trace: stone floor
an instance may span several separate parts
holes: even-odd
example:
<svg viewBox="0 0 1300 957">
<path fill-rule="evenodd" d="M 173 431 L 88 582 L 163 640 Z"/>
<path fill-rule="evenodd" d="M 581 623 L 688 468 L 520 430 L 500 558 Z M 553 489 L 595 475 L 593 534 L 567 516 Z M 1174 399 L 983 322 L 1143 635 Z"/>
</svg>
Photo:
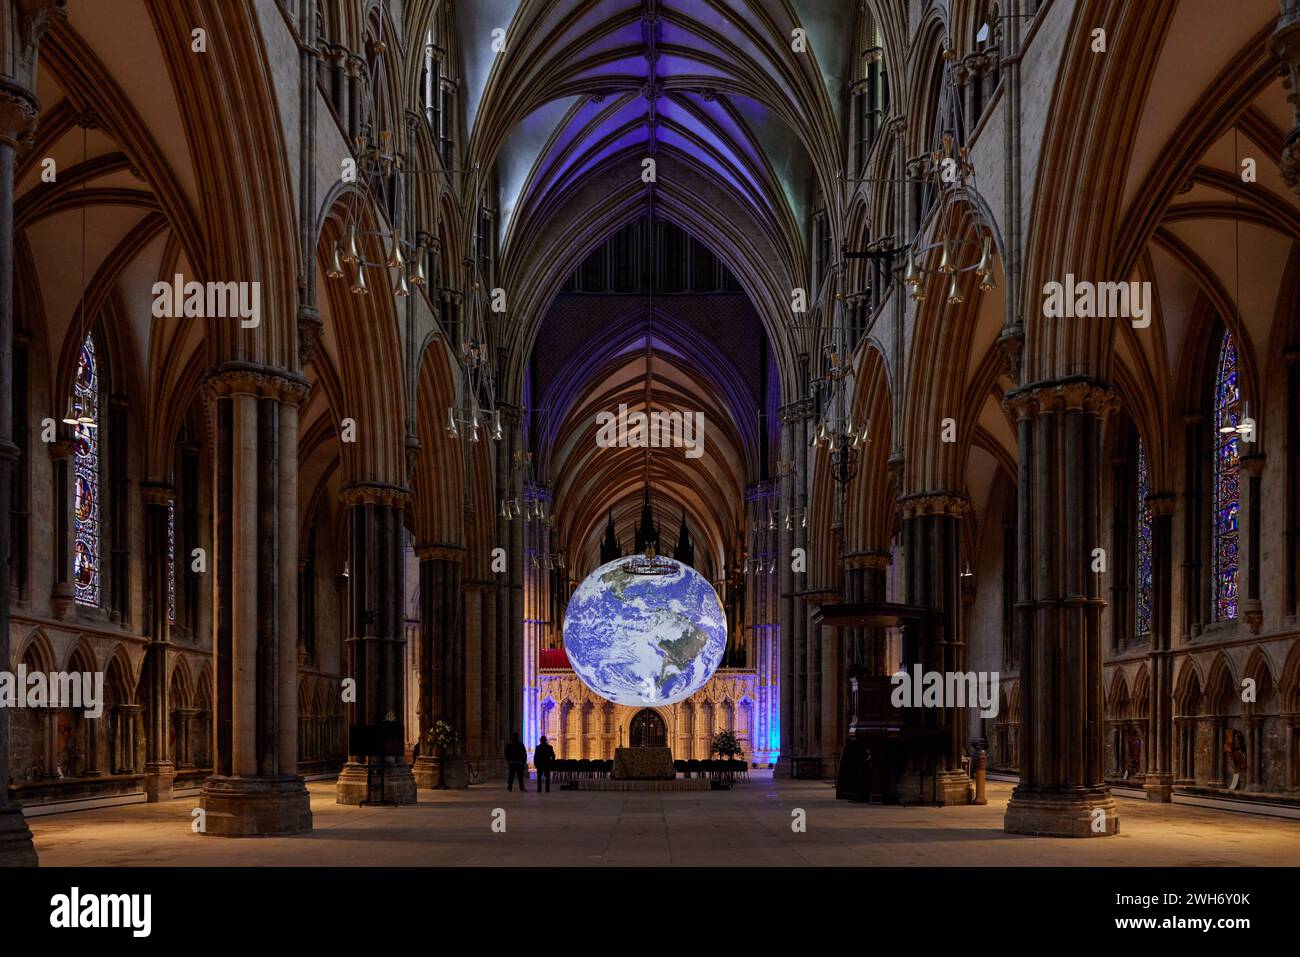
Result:
<svg viewBox="0 0 1300 957">
<path fill-rule="evenodd" d="M 1107 865 L 1243 865 L 1294 866 L 1300 863 L 1300 822 L 1120 798 L 1121 833 L 1118 837 L 1083 840 L 1033 838 L 1005 834 L 1000 827 L 1011 785 L 991 782 L 987 807 L 869 807 L 834 801 L 833 787 L 823 782 L 774 781 L 766 774 L 727 792 L 631 793 L 582 791 L 507 793 L 501 784 L 481 785 L 466 791 L 419 791 L 419 804 L 400 808 L 363 808 L 335 805 L 332 782 L 313 782 L 310 786 L 315 826 L 310 834 L 287 838 L 224 839 L 193 834 L 190 815 L 197 798 L 39 817 L 30 821 L 43 866 L 402 865 Z M 806 812 L 806 833 L 792 832 L 793 811 Z M 505 833 L 491 829 L 498 808 L 505 811 Z"/>
</svg>

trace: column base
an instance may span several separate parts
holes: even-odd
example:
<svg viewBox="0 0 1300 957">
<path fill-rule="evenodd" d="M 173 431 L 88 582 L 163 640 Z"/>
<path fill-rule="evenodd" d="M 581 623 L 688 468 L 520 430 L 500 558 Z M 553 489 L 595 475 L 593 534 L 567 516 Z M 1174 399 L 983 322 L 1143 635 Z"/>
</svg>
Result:
<svg viewBox="0 0 1300 957">
<path fill-rule="evenodd" d="M 416 787 L 423 789 L 437 789 L 440 778 L 440 758 L 422 755 L 416 760 L 413 772 Z M 442 773 L 443 784 L 449 789 L 464 789 L 469 787 L 468 762 L 463 758 L 447 758 Z"/>
<path fill-rule="evenodd" d="M 348 761 L 339 773 L 336 786 L 336 804 L 357 806 L 370 799 L 368 765 Z M 383 800 L 405 805 L 417 803 L 416 786 L 411 768 L 403 761 L 385 765 L 383 773 Z M 380 772 L 375 771 L 376 779 Z"/>
<path fill-rule="evenodd" d="M 1085 838 L 1115 835 L 1119 833 L 1119 819 L 1116 803 L 1106 789 L 1071 792 L 1029 792 L 1016 787 L 1004 815 L 1004 828 L 1005 832 L 1050 837 Z"/>
<path fill-rule="evenodd" d="M 150 763 L 145 766 L 144 788 L 147 802 L 154 803 L 171 800 L 173 796 L 173 783 L 176 776 L 176 769 L 170 762 L 156 763 Z"/>
<path fill-rule="evenodd" d="M 1168 803 L 1172 801 L 1174 778 L 1172 773 L 1148 773 L 1145 778 L 1143 788 L 1147 795 L 1148 800 L 1153 802 Z"/>
<path fill-rule="evenodd" d="M 233 778 L 214 776 L 206 781 L 200 795 L 200 806 L 206 813 L 203 833 L 212 836 L 230 837 L 287 835 L 307 832 L 313 829 L 309 795 L 303 779 L 297 776 L 278 778 Z"/>
<path fill-rule="evenodd" d="M 953 805 L 967 805 L 971 803 L 973 783 L 969 775 L 960 770 L 931 773 L 920 773 L 909 767 L 900 776 L 896 785 L 896 792 L 901 803 L 907 804 L 918 802 L 942 806 Z"/>
<path fill-rule="evenodd" d="M 15 867 L 28 866 L 33 867 L 38 865 L 38 857 L 34 847 L 32 836 L 19 805 L 6 802 L 0 806 L 0 867 Z"/>
</svg>

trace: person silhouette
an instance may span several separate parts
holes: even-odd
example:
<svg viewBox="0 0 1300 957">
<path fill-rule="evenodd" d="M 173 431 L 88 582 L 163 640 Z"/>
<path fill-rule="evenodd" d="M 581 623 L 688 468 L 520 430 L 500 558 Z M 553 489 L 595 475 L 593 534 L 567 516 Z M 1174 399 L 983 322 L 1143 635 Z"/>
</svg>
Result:
<svg viewBox="0 0 1300 957">
<path fill-rule="evenodd" d="M 537 769 L 537 789 L 541 792 L 543 779 L 545 779 L 546 791 L 550 792 L 551 774 L 551 768 L 555 758 L 555 753 L 546 736 L 542 736 L 534 754 L 534 762 Z"/>
<path fill-rule="evenodd" d="M 513 790 L 513 784 L 517 775 L 522 792 L 526 792 L 528 778 L 526 749 L 521 741 L 519 733 L 514 732 L 510 743 L 505 746 L 504 756 L 508 766 L 508 791 Z"/>
</svg>

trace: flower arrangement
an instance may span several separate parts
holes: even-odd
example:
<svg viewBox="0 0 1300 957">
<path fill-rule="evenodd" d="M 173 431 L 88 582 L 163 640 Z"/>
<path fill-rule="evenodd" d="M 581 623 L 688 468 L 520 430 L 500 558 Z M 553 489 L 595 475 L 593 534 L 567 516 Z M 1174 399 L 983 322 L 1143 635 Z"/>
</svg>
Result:
<svg viewBox="0 0 1300 957">
<path fill-rule="evenodd" d="M 457 742 L 457 733 L 453 726 L 444 720 L 439 719 L 426 731 L 426 739 L 428 744 L 441 750 L 450 748 Z"/>
<path fill-rule="evenodd" d="M 744 753 L 733 732 L 724 730 L 716 734 L 712 742 L 711 753 L 715 753 L 724 758 L 738 757 Z"/>
</svg>

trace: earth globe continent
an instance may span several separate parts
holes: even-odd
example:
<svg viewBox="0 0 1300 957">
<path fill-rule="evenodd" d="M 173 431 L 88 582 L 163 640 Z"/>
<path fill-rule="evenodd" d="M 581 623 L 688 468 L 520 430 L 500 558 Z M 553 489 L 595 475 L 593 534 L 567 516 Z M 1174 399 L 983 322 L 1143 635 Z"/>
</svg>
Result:
<svg viewBox="0 0 1300 957">
<path fill-rule="evenodd" d="M 692 695 L 707 683 L 722 661 L 727 639 L 726 615 L 714 587 L 691 566 L 671 561 L 667 574 L 639 574 L 624 569 L 630 559 L 620 558 L 600 566 L 584 579 L 572 595 L 564 617 L 563 639 L 568 659 L 579 679 L 596 694 L 616 703 L 629 706 L 671 705 Z"/>
</svg>

